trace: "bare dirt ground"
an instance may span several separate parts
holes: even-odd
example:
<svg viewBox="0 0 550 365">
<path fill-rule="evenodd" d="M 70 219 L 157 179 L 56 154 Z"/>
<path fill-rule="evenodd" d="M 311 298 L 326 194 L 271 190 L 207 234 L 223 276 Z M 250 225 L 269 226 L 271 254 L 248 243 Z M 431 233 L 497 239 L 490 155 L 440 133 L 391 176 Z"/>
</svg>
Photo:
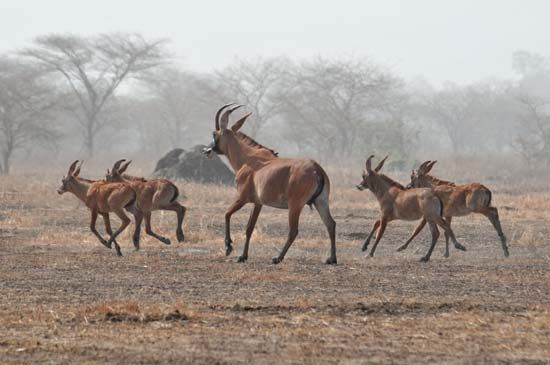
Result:
<svg viewBox="0 0 550 365">
<path fill-rule="evenodd" d="M 246 265 L 236 263 L 244 238 L 244 229 L 251 207 L 246 207 L 233 218 L 235 250 L 231 258 L 223 255 L 223 212 L 235 195 L 233 189 L 180 183 L 188 210 L 185 225 L 186 243 L 176 243 L 173 214 L 156 212 L 153 217 L 155 229 L 173 239 L 170 247 L 142 235 L 142 251 L 133 253 L 129 231 L 119 239 L 125 256 L 120 258 L 99 244 L 88 228 L 88 211 L 71 195 L 58 196 L 55 191 L 59 177 L 0 178 L 0 364 L 45 363 L 63 364 L 128 363 L 446 363 L 456 364 L 487 363 L 550 363 L 550 190 L 522 193 L 518 187 L 495 187 L 493 200 L 500 209 L 503 227 L 509 238 L 511 257 L 504 259 L 496 233 L 485 218 L 472 216 L 453 220 L 456 237 L 469 249 L 465 253 L 452 250 L 450 259 L 442 258 L 443 238 L 427 265 L 417 261 L 426 250 L 430 235 L 426 229 L 404 254 L 394 251 L 414 229 L 414 223 L 392 222 L 374 258 L 365 259 L 359 248 L 378 211 L 373 195 L 346 187 L 333 187 L 332 210 L 338 225 L 338 266 L 323 265 L 329 251 L 328 235 L 315 211 L 304 210 L 299 237 L 282 264 L 274 267 L 270 259 L 280 251 L 286 237 L 286 212 L 267 208 L 262 211 Z"/>
</svg>

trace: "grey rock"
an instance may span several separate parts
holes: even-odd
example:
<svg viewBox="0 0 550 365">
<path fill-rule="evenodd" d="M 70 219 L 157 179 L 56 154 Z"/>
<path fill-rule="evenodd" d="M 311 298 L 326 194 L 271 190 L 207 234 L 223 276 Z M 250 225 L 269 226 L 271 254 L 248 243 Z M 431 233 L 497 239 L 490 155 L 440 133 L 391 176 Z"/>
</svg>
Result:
<svg viewBox="0 0 550 365">
<path fill-rule="evenodd" d="M 155 177 L 174 179 L 183 179 L 203 183 L 217 183 L 229 185 L 234 185 L 234 174 L 228 166 L 214 153 L 209 159 L 202 153 L 203 145 L 197 145 L 190 150 L 186 150 L 179 148 L 174 149 L 170 151 L 158 161 L 152 176 Z"/>
</svg>

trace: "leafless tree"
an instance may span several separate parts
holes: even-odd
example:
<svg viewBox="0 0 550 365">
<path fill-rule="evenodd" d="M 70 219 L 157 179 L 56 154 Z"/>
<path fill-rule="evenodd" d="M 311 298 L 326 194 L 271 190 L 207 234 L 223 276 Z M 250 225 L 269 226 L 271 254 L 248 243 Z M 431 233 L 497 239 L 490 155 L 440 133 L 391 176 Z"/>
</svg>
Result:
<svg viewBox="0 0 550 365">
<path fill-rule="evenodd" d="M 30 67 L 15 60 L 4 58 L 0 60 L 0 162 L 0 175 L 6 175 L 10 173 L 10 163 L 16 151 L 20 149 L 30 148 L 35 141 L 47 143 L 54 142 L 58 134 L 54 127 L 55 110 L 58 103 L 55 90 L 52 85 L 47 83 L 42 70 Z"/>
<path fill-rule="evenodd" d="M 286 86 L 280 90 L 279 99 L 288 130 L 286 137 L 302 149 L 306 146 L 317 151 L 326 156 L 336 155 L 348 157 L 355 153 L 365 152 L 363 147 L 371 142 L 370 135 L 371 129 L 384 130 L 378 126 L 383 123 L 387 126 L 400 118 L 398 111 L 405 99 L 400 91 L 401 81 L 379 66 L 362 59 L 350 59 L 328 60 L 320 58 L 312 62 L 305 62 L 296 67 Z M 372 144 L 368 147 L 372 150 Z"/>
<path fill-rule="evenodd" d="M 520 153 L 525 159 L 530 164 L 537 161 L 541 161 L 548 165 L 550 162 L 550 114 L 548 111 L 548 102 L 541 98 L 530 95 L 519 95 L 516 99 L 521 107 L 521 111 L 518 116 L 519 124 L 519 132 L 516 141 L 516 145 Z"/>
<path fill-rule="evenodd" d="M 197 75 L 182 70 L 173 66 L 159 68 L 147 73 L 141 78 L 145 82 L 148 98 L 145 102 L 147 106 L 146 114 L 165 137 L 164 147 L 179 147 L 192 143 L 198 130 L 208 133 L 204 123 L 197 123 L 197 119 L 202 120 L 208 119 L 211 113 L 209 109 L 212 105 L 216 105 L 224 101 L 212 98 L 211 87 L 206 80 Z"/>
<path fill-rule="evenodd" d="M 87 38 L 70 35 L 49 35 L 36 38 L 34 42 L 34 46 L 23 50 L 19 53 L 36 61 L 43 67 L 60 75 L 65 81 L 69 87 L 69 92 L 75 97 L 77 106 L 75 110 L 79 126 L 82 132 L 86 150 L 89 155 L 94 153 L 95 140 L 98 134 L 106 125 L 108 121 L 102 114 L 106 106 L 122 83 L 129 78 L 159 65 L 165 58 L 165 53 L 163 49 L 163 40 L 148 41 L 138 34 L 128 34 L 116 33 Z"/>
<path fill-rule="evenodd" d="M 477 94 L 470 88 L 460 87 L 453 84 L 446 84 L 442 90 L 436 92 L 428 97 L 425 101 L 425 110 L 426 116 L 432 120 L 435 125 L 443 131 L 449 142 L 454 153 L 464 152 L 466 148 L 470 145 L 468 140 L 480 121 L 480 114 L 476 112 L 479 108 L 478 104 L 480 101 Z"/>
<path fill-rule="evenodd" d="M 249 110 L 253 112 L 253 117 L 247 123 L 249 128 L 247 134 L 256 137 L 263 127 L 276 117 L 278 110 L 278 105 L 273 97 L 280 87 L 284 74 L 284 69 L 288 62 L 285 58 L 271 58 L 269 59 L 245 60 L 238 60 L 233 64 L 215 73 L 215 81 L 219 92 L 223 99 L 240 103 L 246 105 Z"/>
</svg>

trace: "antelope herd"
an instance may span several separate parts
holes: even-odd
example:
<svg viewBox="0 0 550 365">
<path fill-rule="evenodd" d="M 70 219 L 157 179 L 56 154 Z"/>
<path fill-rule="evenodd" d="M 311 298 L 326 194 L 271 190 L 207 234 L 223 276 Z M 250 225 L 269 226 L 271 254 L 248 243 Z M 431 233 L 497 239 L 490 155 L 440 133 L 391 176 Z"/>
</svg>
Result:
<svg viewBox="0 0 550 365">
<path fill-rule="evenodd" d="M 294 158 L 282 158 L 274 151 L 258 143 L 239 130 L 252 113 L 245 114 L 229 128 L 229 119 L 232 113 L 243 106 L 232 103 L 222 106 L 216 113 L 212 143 L 202 151 L 208 158 L 214 153 L 225 155 L 234 172 L 238 196 L 225 213 L 225 254 L 230 255 L 233 249 L 230 228 L 232 215 L 250 202 L 254 206 L 248 222 L 244 249 L 237 262 L 247 262 L 250 240 L 263 205 L 288 210 L 288 237 L 279 255 L 272 260 L 274 264 L 281 263 L 298 234 L 299 218 L 305 205 L 315 206 L 327 230 L 330 240 L 330 254 L 326 264 L 336 264 L 336 224 L 331 215 L 329 206 L 330 184 L 328 175 L 318 163 L 310 159 Z M 425 161 L 417 170 L 412 172 L 410 184 L 404 186 L 380 172 L 387 158 L 382 159 L 373 170 L 372 163 L 374 156 L 369 156 L 358 189 L 371 191 L 378 201 L 380 208 L 380 218 L 376 220 L 362 247 L 366 252 L 372 238 L 376 237 L 369 256 L 373 256 L 389 222 L 395 220 L 420 221 L 410 237 L 397 251 L 404 250 L 428 223 L 432 238 L 427 254 L 420 259 L 424 262 L 428 262 L 440 235 L 438 227 L 443 229 L 446 242 L 444 257 L 449 257 L 449 239 L 458 250 L 467 250 L 457 241 L 451 227 L 452 217 L 478 213 L 486 216 L 494 227 L 501 241 L 504 256 L 509 256 L 506 238 L 502 230 L 497 209 L 491 205 L 492 194 L 488 188 L 478 183 L 460 185 L 439 179 L 429 174 L 436 161 Z M 132 223 L 126 212 L 134 215 L 135 227 L 133 235 L 134 250 L 139 250 L 141 223 L 145 219 L 145 232 L 168 246 L 171 240 L 152 231 L 151 215 L 154 210 L 165 210 L 174 211 L 177 217 L 176 236 L 179 242 L 184 242 L 183 224 L 186 208 L 178 202 L 179 190 L 175 184 L 165 179 L 147 179 L 124 174 L 132 161 L 118 160 L 107 173 L 104 180 L 91 180 L 80 176 L 82 162 L 76 161 L 72 163 L 57 192 L 61 194 L 71 192 L 90 209 L 90 229 L 103 245 L 110 249 L 114 245 L 117 255 L 122 255 L 116 238 Z M 96 222 L 99 214 L 103 218 L 108 239 L 104 239 L 96 229 Z M 122 223 L 114 233 L 110 223 L 110 213 L 116 214 Z"/>
</svg>

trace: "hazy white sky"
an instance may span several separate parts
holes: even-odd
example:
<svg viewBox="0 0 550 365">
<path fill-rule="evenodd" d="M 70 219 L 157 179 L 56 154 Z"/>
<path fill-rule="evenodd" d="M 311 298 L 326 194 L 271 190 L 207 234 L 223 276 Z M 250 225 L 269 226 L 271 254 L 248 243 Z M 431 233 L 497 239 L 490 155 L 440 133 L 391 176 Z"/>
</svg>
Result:
<svg viewBox="0 0 550 365">
<path fill-rule="evenodd" d="M 170 46 L 189 68 L 201 71 L 208 71 L 226 65 L 236 57 L 276 56 L 285 55 L 295 58 L 308 58 L 318 55 L 331 56 L 343 54 L 367 57 L 390 66 L 395 72 L 408 79 L 421 75 L 431 82 L 440 83 L 447 80 L 464 83 L 491 77 L 512 77 L 511 56 L 515 50 L 527 50 L 550 56 L 550 1 L 520 0 L 355 0 L 328 1 L 324 0 L 233 0 L 229 1 L 215 0 L 155 0 L 0 0 L 0 52 L 24 46 L 37 35 L 55 32 L 69 32 L 81 34 L 116 31 L 139 32 L 150 37 L 165 37 L 172 40 Z"/>
</svg>

